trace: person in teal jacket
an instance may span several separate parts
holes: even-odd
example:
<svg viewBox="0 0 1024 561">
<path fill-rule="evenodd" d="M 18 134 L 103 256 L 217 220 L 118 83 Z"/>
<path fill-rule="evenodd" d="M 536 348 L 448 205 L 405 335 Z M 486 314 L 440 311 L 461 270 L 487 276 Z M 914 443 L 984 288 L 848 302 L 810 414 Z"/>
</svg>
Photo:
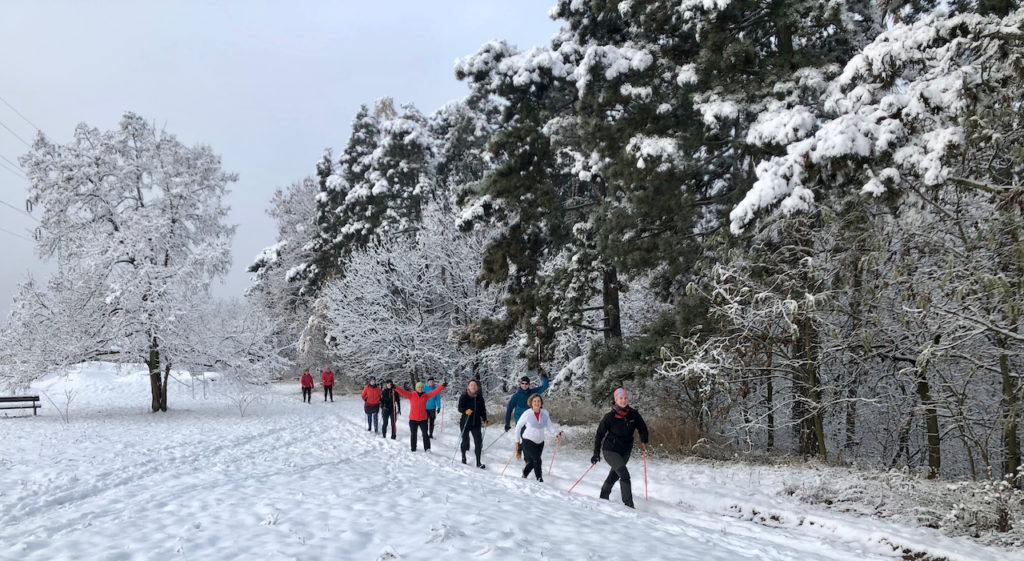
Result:
<svg viewBox="0 0 1024 561">
<path fill-rule="evenodd" d="M 436 417 L 441 407 L 441 395 L 438 394 L 428 400 L 426 404 L 426 411 L 428 418 L 428 433 L 430 438 L 434 438 L 434 429 Z M 424 393 L 429 393 L 437 387 L 434 377 L 429 377 L 423 389 Z"/>
<path fill-rule="evenodd" d="M 505 432 L 511 429 L 511 420 L 514 419 L 518 420 L 526 410 L 530 408 L 528 402 L 528 398 L 534 394 L 542 394 L 549 388 L 549 379 L 545 373 L 541 370 L 541 378 L 542 382 L 539 388 L 531 388 L 530 383 L 530 379 L 527 375 L 520 378 L 519 384 L 519 388 L 511 397 L 507 405 L 505 425 Z"/>
</svg>

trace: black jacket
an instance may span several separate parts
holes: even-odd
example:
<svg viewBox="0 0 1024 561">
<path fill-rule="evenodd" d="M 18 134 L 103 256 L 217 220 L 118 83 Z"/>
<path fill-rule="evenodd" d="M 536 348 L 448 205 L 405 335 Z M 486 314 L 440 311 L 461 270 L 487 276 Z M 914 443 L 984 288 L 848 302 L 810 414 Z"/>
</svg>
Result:
<svg viewBox="0 0 1024 561">
<path fill-rule="evenodd" d="M 629 408 L 624 417 L 618 417 L 614 409 L 606 414 L 598 426 L 594 447 L 594 455 L 598 455 L 600 449 L 615 451 L 626 458 L 631 452 L 634 439 L 634 431 L 639 431 L 641 442 L 648 443 L 648 429 L 642 417 L 636 410 Z"/>
<path fill-rule="evenodd" d="M 481 422 L 487 420 L 486 406 L 485 401 L 479 392 L 474 397 L 465 392 L 460 395 L 458 406 L 458 411 L 462 414 L 459 425 L 461 431 L 465 429 L 467 420 L 470 424 L 470 428 L 481 427 Z M 467 410 L 473 411 L 470 415 L 466 415 Z"/>
<path fill-rule="evenodd" d="M 394 405 L 394 412 L 401 414 L 401 398 L 399 394 L 386 387 L 381 390 L 380 406 L 382 410 L 388 411 L 392 411 L 392 402 Z"/>
</svg>

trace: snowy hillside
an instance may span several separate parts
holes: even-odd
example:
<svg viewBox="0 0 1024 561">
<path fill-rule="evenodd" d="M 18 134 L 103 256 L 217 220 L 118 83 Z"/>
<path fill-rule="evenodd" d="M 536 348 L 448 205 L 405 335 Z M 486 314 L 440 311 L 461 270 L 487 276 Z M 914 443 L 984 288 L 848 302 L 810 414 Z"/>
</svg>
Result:
<svg viewBox="0 0 1024 561">
<path fill-rule="evenodd" d="M 643 463 L 638 453 L 630 463 L 638 509 L 630 510 L 616 500 L 605 502 L 596 497 L 607 467 L 599 463 L 570 495 L 566 492 L 589 465 L 588 434 L 570 431 L 543 483 L 519 478 L 519 460 L 500 476 L 513 447 L 507 435 L 484 454 L 485 471 L 452 462 L 458 438 L 454 415 L 448 415 L 430 454 L 409 451 L 407 418 L 399 418 L 399 439 L 383 439 L 366 430 L 358 398 L 336 396 L 336 402 L 301 403 L 297 384 L 274 386 L 241 417 L 235 404 L 221 396 L 214 381 L 204 400 L 202 385 L 172 384 L 169 413 L 148 412 L 148 381 L 137 368 L 119 372 L 109 364 L 90 364 L 65 379 L 51 378 L 34 386 L 49 396 L 40 415 L 0 418 L 0 559 L 703 559 L 899 559 L 912 554 L 954 561 L 1024 559 L 1024 554 L 980 546 L 967 540 L 806 505 L 776 492 L 787 481 L 800 481 L 799 469 L 738 466 L 720 469 L 677 462 L 651 461 L 648 465 L 649 500 L 644 501 Z M 67 424 L 57 410 L 73 391 Z M 494 427 L 484 437 L 488 444 L 501 433 Z M 551 457 L 551 443 L 545 451 L 545 472 Z"/>
</svg>

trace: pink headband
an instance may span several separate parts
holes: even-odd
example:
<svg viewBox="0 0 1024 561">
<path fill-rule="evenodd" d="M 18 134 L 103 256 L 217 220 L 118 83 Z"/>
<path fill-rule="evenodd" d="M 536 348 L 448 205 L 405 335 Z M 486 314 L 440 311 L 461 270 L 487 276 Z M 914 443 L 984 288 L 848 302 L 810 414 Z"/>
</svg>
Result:
<svg viewBox="0 0 1024 561">
<path fill-rule="evenodd" d="M 628 397 L 627 391 L 623 388 L 619 388 L 615 390 L 613 394 L 614 398 L 618 398 L 620 396 L 629 398 Z"/>
</svg>

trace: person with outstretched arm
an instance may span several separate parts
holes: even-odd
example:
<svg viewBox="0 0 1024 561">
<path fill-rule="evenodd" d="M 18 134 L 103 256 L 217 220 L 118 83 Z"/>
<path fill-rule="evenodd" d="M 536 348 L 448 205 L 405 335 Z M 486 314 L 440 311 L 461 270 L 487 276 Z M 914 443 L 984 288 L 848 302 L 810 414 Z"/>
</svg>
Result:
<svg viewBox="0 0 1024 561">
<path fill-rule="evenodd" d="M 482 437 L 481 426 L 490 424 L 487 418 L 486 405 L 479 391 L 479 383 L 475 380 L 471 380 L 468 384 L 466 390 L 460 396 L 457 409 L 462 414 L 459 425 L 461 433 L 460 447 L 462 463 L 467 464 L 466 454 L 470 446 L 469 441 L 471 435 L 473 439 L 476 462 L 476 467 L 484 469 L 485 465 L 481 462 L 482 444 Z"/>
<path fill-rule="evenodd" d="M 594 453 L 591 461 L 593 465 L 600 461 L 600 454 L 603 449 L 605 460 L 611 468 L 609 473 L 601 488 L 600 498 L 609 499 L 612 488 L 618 480 L 623 504 L 634 509 L 629 471 L 626 467 L 633 447 L 634 432 L 639 432 L 641 442 L 646 445 L 649 436 L 647 427 L 640 413 L 629 407 L 629 400 L 627 392 L 624 388 L 618 388 L 613 393 L 615 405 L 612 410 L 606 414 L 598 425 L 594 447 Z"/>
<path fill-rule="evenodd" d="M 409 400 L 409 423 L 411 434 L 411 449 L 414 453 L 417 448 L 417 428 L 422 432 L 422 434 L 425 452 L 430 452 L 430 440 L 427 423 L 426 403 L 430 398 L 439 393 L 446 387 L 442 384 L 429 393 L 423 393 L 424 382 L 417 382 L 415 386 L 416 392 L 410 392 L 400 387 L 395 387 L 396 392 Z"/>
<path fill-rule="evenodd" d="M 436 395 L 427 401 L 426 406 L 426 410 L 428 421 L 428 433 L 430 438 L 434 439 L 434 430 L 436 418 L 441 407 L 441 395 Z M 423 391 L 426 393 L 430 393 L 437 387 L 434 378 L 430 376 L 424 386 Z"/>
<path fill-rule="evenodd" d="M 542 369 L 541 374 L 542 382 L 540 388 L 531 388 L 530 383 L 530 378 L 524 375 L 519 381 L 519 388 L 511 397 L 508 403 L 506 411 L 505 428 L 506 432 L 510 430 L 514 419 L 517 422 L 524 412 L 530 408 L 528 401 L 531 395 L 537 394 L 538 395 L 542 394 L 549 388 L 549 380 Z M 516 456 L 521 458 L 521 452 L 517 451 Z"/>
</svg>

